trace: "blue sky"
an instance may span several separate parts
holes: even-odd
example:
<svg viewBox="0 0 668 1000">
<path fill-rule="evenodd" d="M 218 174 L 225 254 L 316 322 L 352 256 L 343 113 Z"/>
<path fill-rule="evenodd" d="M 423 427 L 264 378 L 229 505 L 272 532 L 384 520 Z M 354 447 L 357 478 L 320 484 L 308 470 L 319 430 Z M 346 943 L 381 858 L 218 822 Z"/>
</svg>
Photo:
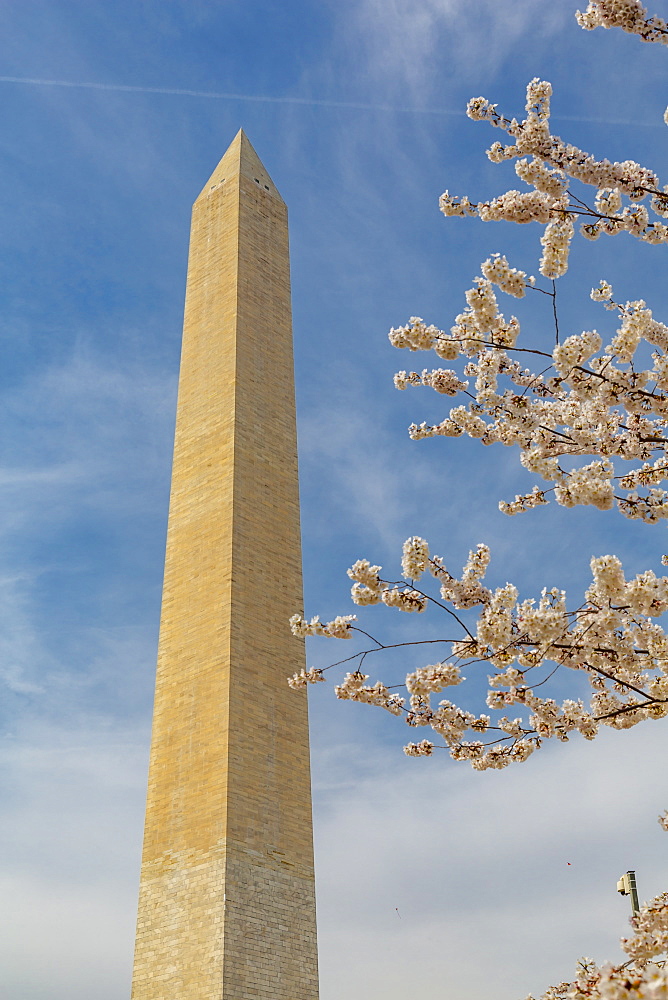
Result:
<svg viewBox="0 0 668 1000">
<path fill-rule="evenodd" d="M 537 271 L 539 230 L 443 219 L 437 197 L 446 188 L 478 199 L 514 186 L 512 168 L 491 166 L 483 152 L 495 135 L 463 114 L 468 97 L 483 94 L 511 115 L 523 111 L 525 83 L 536 75 L 553 81 L 554 129 L 599 156 L 636 159 L 660 170 L 665 152 L 665 52 L 617 33 L 580 31 L 570 1 L 340 0 L 336 3 L 176 0 L 95 4 L 65 0 L 27 0 L 0 8 L 2 327 L 0 474 L 0 652 L 2 768 L 0 798 L 0 943 L 3 993 L 12 1000 L 118 1000 L 129 993 L 190 207 L 236 132 L 243 125 L 290 210 L 307 614 L 349 613 L 347 566 L 363 555 L 397 573 L 402 540 L 421 533 L 456 567 L 479 540 L 492 545 L 492 582 L 515 581 L 526 596 L 553 584 L 583 589 L 591 555 L 617 550 L 631 571 L 658 566 L 666 530 L 549 506 L 511 520 L 498 513 L 497 502 L 533 485 L 511 454 L 458 440 L 408 441 L 406 425 L 443 416 L 442 399 L 393 389 L 392 374 L 410 361 L 389 346 L 386 330 L 416 314 L 445 327 L 463 307 L 463 293 L 490 252 L 508 250 L 514 264 Z M 642 897 L 668 887 L 665 839 L 654 819 L 667 805 L 660 781 L 666 733 L 659 725 L 548 750 L 511 773 L 477 775 L 440 757 L 408 761 L 400 751 L 408 732 L 380 712 L 335 702 L 330 685 L 320 685 L 311 698 L 322 998 L 511 1000 L 568 977 L 578 956 L 614 957 L 629 907 L 614 891 L 620 872 L 636 866 Z M 619 239 L 577 246 L 561 291 L 563 327 L 570 333 L 611 322 L 586 296 L 606 276 L 623 299 L 643 297 L 665 318 L 658 250 Z M 519 314 L 536 340 L 550 327 L 540 303 Z M 369 621 L 395 635 L 408 626 L 372 608 Z M 341 647 L 320 642 L 309 651 L 310 663 L 339 657 Z"/>
</svg>

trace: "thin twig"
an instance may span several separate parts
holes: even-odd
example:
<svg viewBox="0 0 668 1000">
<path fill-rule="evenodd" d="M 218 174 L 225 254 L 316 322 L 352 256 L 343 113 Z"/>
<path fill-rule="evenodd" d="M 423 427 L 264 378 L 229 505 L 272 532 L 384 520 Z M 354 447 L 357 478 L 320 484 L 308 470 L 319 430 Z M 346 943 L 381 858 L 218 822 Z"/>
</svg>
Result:
<svg viewBox="0 0 668 1000">
<path fill-rule="evenodd" d="M 552 278 L 552 285 L 553 291 L 552 295 L 553 305 L 553 312 L 555 324 L 555 336 L 556 344 L 559 345 L 559 325 L 557 307 L 557 296 L 556 281 Z"/>
</svg>

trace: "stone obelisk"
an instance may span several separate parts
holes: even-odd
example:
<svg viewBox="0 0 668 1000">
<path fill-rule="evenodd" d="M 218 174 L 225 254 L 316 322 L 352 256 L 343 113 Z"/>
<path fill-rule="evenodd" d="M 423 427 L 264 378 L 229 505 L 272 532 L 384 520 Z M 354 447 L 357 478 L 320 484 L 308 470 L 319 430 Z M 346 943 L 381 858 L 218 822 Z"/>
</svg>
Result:
<svg viewBox="0 0 668 1000">
<path fill-rule="evenodd" d="M 302 606 L 299 519 L 287 218 L 286 206 L 244 133 L 239 132 L 193 206 L 189 261 L 139 905 L 132 1000 L 316 1000 L 318 994 L 308 732 L 306 698 L 288 688 L 285 678 L 303 665 L 303 643 L 289 634 L 288 618 Z"/>
</svg>

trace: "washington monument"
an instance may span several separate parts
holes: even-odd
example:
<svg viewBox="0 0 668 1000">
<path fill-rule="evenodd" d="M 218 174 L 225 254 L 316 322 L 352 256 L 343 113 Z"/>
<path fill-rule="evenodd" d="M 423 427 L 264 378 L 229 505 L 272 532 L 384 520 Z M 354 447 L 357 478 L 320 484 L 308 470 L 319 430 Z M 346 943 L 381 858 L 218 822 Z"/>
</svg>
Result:
<svg viewBox="0 0 668 1000">
<path fill-rule="evenodd" d="M 145 828 L 132 995 L 132 1000 L 318 1000 L 308 729 L 305 693 L 290 691 L 285 678 L 303 665 L 303 643 L 289 633 L 288 618 L 302 606 L 302 596 L 287 216 L 286 206 L 244 133 L 240 130 L 193 206 Z"/>
</svg>

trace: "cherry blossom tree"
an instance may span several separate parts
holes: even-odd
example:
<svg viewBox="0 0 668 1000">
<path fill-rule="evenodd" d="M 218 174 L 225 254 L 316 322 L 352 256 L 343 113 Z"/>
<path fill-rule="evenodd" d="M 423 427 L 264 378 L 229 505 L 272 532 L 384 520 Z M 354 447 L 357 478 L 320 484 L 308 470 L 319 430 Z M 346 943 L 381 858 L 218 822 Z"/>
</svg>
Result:
<svg viewBox="0 0 668 1000">
<path fill-rule="evenodd" d="M 591 290 L 591 298 L 616 317 L 616 331 L 607 344 L 593 329 L 560 339 L 556 282 L 566 274 L 576 228 L 587 241 L 626 234 L 648 244 L 668 244 L 668 191 L 654 171 L 636 162 L 600 160 L 552 133 L 550 121 L 551 84 L 536 78 L 528 84 L 524 119 L 506 116 L 483 96 L 469 101 L 468 117 L 498 129 L 503 136 L 486 151 L 493 164 L 512 162 L 525 190 L 510 189 L 489 201 L 472 202 L 466 195 L 443 193 L 439 207 L 445 216 L 537 223 L 543 227 L 538 279 L 511 265 L 504 254 L 485 259 L 452 326 L 446 331 L 417 317 L 390 331 L 389 340 L 400 351 L 434 353 L 439 361 L 455 366 L 398 371 L 396 388 L 426 387 L 459 400 L 438 424 L 411 425 L 410 438 L 470 436 L 484 445 L 499 443 L 518 451 L 521 465 L 542 480 L 530 493 L 499 501 L 499 508 L 511 517 L 552 501 L 567 508 L 585 504 L 654 525 L 668 517 L 668 331 L 645 300 L 618 301 L 607 279 Z M 515 585 L 486 586 L 491 550 L 482 543 L 472 550 L 461 573 L 452 572 L 422 537 L 411 537 L 403 544 L 402 579 L 386 578 L 379 566 L 361 558 L 348 570 L 357 607 L 380 603 L 410 614 L 438 613 L 445 623 L 443 636 L 406 643 L 384 643 L 361 627 L 354 613 L 326 622 L 296 614 L 290 621 L 294 635 L 361 640 L 361 649 L 328 668 L 347 668 L 335 690 L 337 697 L 379 707 L 432 736 L 407 743 L 404 749 L 409 756 L 429 756 L 441 748 L 480 771 L 524 761 L 549 740 L 567 741 L 574 731 L 592 741 L 602 726 L 624 729 L 668 715 L 668 634 L 658 621 L 668 609 L 668 578 L 649 569 L 628 580 L 616 555 L 591 558 L 592 583 L 575 601 L 560 590 L 544 589 L 538 598 L 520 601 Z M 633 935 L 622 943 L 629 962 L 601 967 L 583 959 L 575 980 L 549 989 L 540 1000 L 577 1000 L 581 998 L 668 997 L 668 892 L 644 906 L 632 920 Z M 649 43 L 668 44 L 668 25 L 636 0 L 593 0 L 576 17 L 582 29 L 619 28 Z M 378 679 L 373 685 L 364 669 L 375 653 L 405 645 L 432 646 L 447 655 L 406 675 L 403 691 Z M 539 294 L 551 299 L 552 341 L 537 348 L 522 341 L 519 319 L 501 312 L 499 294 L 517 299 Z M 472 713 L 446 698 L 433 703 L 432 696 L 465 683 L 464 671 L 483 665 L 490 673 L 485 711 Z M 589 699 L 569 698 L 560 703 L 546 694 L 544 685 L 567 670 L 589 680 Z M 324 669 L 309 668 L 288 679 L 294 689 L 325 680 Z M 668 831 L 668 813 L 659 820 Z"/>
<path fill-rule="evenodd" d="M 651 245 L 668 244 L 668 191 L 654 171 L 636 162 L 599 160 L 550 131 L 551 84 L 535 78 L 527 85 L 525 118 L 509 118 L 482 96 L 468 102 L 469 118 L 496 127 L 504 136 L 486 151 L 493 164 L 511 162 L 527 190 L 510 189 L 487 202 L 445 192 L 439 200 L 443 215 L 539 224 L 543 227 L 538 279 L 511 265 L 504 254 L 490 255 L 465 296 L 466 304 L 447 331 L 414 317 L 388 334 L 393 346 L 408 353 L 433 352 L 439 361 L 457 366 L 397 372 L 396 388 L 425 387 L 459 400 L 438 424 L 410 425 L 411 438 L 470 436 L 484 445 L 500 444 L 517 451 L 522 466 L 543 481 L 529 493 L 500 501 L 499 508 L 511 517 L 552 501 L 562 506 L 589 505 L 603 511 L 616 507 L 623 516 L 654 525 L 668 517 L 668 330 L 644 300 L 617 302 L 611 284 L 603 278 L 590 297 L 616 317 L 616 331 L 607 345 L 594 329 L 560 339 L 556 284 L 568 271 L 569 249 L 577 229 L 588 240 L 626 235 Z M 427 728 L 440 742 L 425 738 L 404 747 L 409 756 L 429 755 L 441 748 L 480 771 L 524 761 L 549 739 L 566 741 L 574 731 L 592 740 L 603 725 L 621 729 L 668 715 L 668 635 L 658 621 L 668 609 L 668 578 L 649 569 L 628 580 L 616 555 L 591 558 L 592 585 L 574 602 L 561 590 L 545 589 L 538 598 L 520 601 L 515 585 L 486 586 L 491 553 L 484 543 L 472 550 L 462 572 L 452 572 L 422 537 L 411 537 L 403 545 L 401 580 L 384 577 L 381 567 L 361 558 L 349 570 L 352 601 L 359 607 L 379 603 L 409 614 L 438 613 L 446 623 L 442 637 L 414 642 L 446 649 L 446 657 L 406 674 L 404 693 L 380 680 L 371 685 L 362 667 L 379 651 L 394 648 L 361 629 L 356 615 L 342 615 L 327 623 L 294 615 L 290 624 L 295 635 L 365 640 L 362 649 L 338 663 L 349 668 L 335 689 L 337 697 L 381 707 L 414 728 Z M 668 43 L 668 27 L 635 0 L 594 0 L 576 18 L 584 29 L 620 27 L 648 42 Z M 537 293 L 551 300 L 552 341 L 538 347 L 523 342 L 518 318 L 501 311 L 499 294 L 518 300 Z M 490 671 L 486 711 L 475 714 L 446 699 L 434 704 L 431 697 L 465 682 L 464 671 L 482 665 Z M 570 698 L 560 704 L 544 692 L 550 679 L 569 670 L 587 678 L 592 691 L 588 701 Z M 325 680 L 324 669 L 310 668 L 289 679 L 293 688 Z"/>
</svg>

